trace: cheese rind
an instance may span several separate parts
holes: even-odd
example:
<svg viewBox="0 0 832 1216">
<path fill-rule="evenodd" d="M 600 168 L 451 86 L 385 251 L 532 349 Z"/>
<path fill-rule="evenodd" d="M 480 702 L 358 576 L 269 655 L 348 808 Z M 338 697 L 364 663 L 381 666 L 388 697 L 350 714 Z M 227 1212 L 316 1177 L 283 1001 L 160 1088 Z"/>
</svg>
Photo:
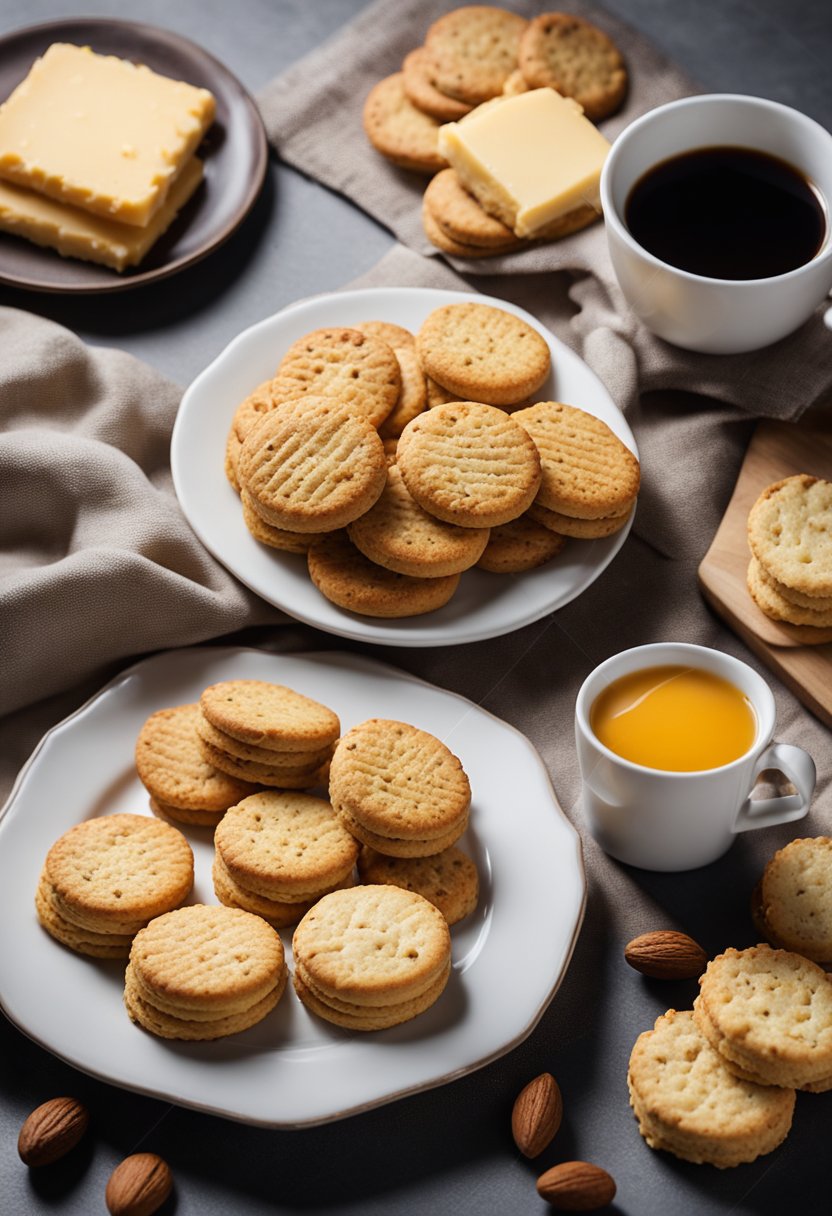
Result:
<svg viewBox="0 0 832 1216">
<path fill-rule="evenodd" d="M 157 74 L 146 67 L 69 44 L 55 43 L 35 62 L 26 78 L 0 107 L 0 178 L 121 223 L 142 226 L 149 223 L 213 120 L 216 103 L 210 91 Z"/>
<path fill-rule="evenodd" d="M 599 176 L 611 144 L 584 116 L 580 106 L 547 87 L 515 96 L 496 99 L 478 107 L 459 122 L 443 125 L 439 132 L 439 150 L 455 170 L 465 187 L 476 197 L 484 209 L 512 228 L 518 237 L 532 237 L 548 223 L 585 204 L 600 212 Z"/>
<path fill-rule="evenodd" d="M 6 182 L 0 182 L 0 230 L 26 238 L 36 244 L 54 249 L 62 255 L 102 264 L 119 271 L 138 264 L 167 229 L 201 182 L 203 174 L 202 162 L 193 156 L 174 183 L 162 206 L 144 228 L 122 224 L 64 204 Z"/>
</svg>

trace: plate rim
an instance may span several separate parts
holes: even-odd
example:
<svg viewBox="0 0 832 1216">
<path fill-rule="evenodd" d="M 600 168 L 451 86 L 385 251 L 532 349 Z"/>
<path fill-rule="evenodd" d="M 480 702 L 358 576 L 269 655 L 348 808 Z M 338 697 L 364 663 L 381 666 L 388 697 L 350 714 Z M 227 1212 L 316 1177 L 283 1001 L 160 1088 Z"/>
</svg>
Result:
<svg viewBox="0 0 832 1216">
<path fill-rule="evenodd" d="M 581 834 L 564 812 L 545 763 L 534 744 L 521 730 L 463 694 L 442 687 L 380 659 L 341 650 L 289 652 L 264 651 L 256 647 L 200 645 L 174 648 L 141 658 L 112 677 L 80 705 L 45 732 L 18 773 L 0 813 L 0 832 L 32 768 L 52 737 L 82 715 L 103 696 L 125 682 L 145 665 L 175 656 L 203 654 L 207 657 L 228 658 L 248 653 L 273 659 L 345 660 L 353 667 L 394 674 L 396 678 L 435 691 L 483 714 L 517 737 L 536 765 L 571 844 L 570 857 L 581 896 L 560 970 L 537 1007 L 527 1015 L 524 1025 L 510 1040 L 474 1061 L 428 1079 L 323 1115 L 294 1120 L 253 1117 L 206 1102 L 179 1096 L 171 1091 L 118 1080 L 50 1045 L 24 1025 L 11 1013 L 0 991 L 0 1010 L 20 1032 L 41 1048 L 82 1073 L 118 1088 L 250 1126 L 289 1130 L 321 1126 L 373 1110 L 418 1093 L 437 1088 L 482 1069 L 516 1048 L 532 1034 L 566 978 L 584 921 L 588 896 L 588 880 Z"/>
<path fill-rule="evenodd" d="M 382 618 L 360 617 L 343 612 L 337 627 L 267 596 L 237 569 L 232 569 L 218 553 L 215 543 L 185 506 L 182 487 L 187 484 L 184 455 L 181 451 L 181 437 L 192 396 L 228 356 L 232 357 L 235 349 L 278 321 L 332 300 L 370 298 L 392 292 L 407 297 L 429 296 L 437 299 L 437 307 L 444 303 L 476 301 L 507 310 L 530 323 L 552 348 L 562 347 L 592 376 L 619 417 L 626 445 L 638 458 L 638 445 L 627 418 L 616 404 L 604 382 L 582 357 L 525 308 L 510 301 L 476 291 L 418 286 L 382 285 L 362 288 L 346 288 L 320 293 L 294 301 L 237 333 L 185 389 L 173 425 L 170 444 L 170 465 L 175 495 L 187 522 L 205 548 L 235 578 L 260 598 L 299 622 L 331 635 L 376 645 L 399 645 L 414 649 L 479 642 L 506 635 L 533 624 L 570 603 L 597 580 L 621 551 L 633 526 L 637 505 L 633 509 L 625 526 L 610 539 L 616 542 L 597 566 L 590 581 L 561 604 L 533 608 L 507 626 L 482 624 L 479 628 L 461 628 L 458 636 L 444 637 L 430 628 L 431 614 L 416 618 L 401 618 L 428 622 L 410 632 L 397 631 L 394 625 Z"/>
<path fill-rule="evenodd" d="M 239 78 L 217 57 L 188 36 L 148 22 L 104 16 L 81 16 L 58 18 L 18 27 L 0 35 L 0 57 L 8 44 L 16 40 L 73 27 L 99 28 L 116 26 L 148 39 L 170 43 L 191 55 L 205 60 L 238 92 L 240 104 L 247 110 L 253 137 L 254 168 L 246 191 L 232 218 L 218 233 L 197 249 L 150 271 L 138 271 L 126 280 L 113 271 L 114 281 L 69 285 L 54 281 L 36 280 L 4 271 L 0 260 L 0 284 L 17 289 L 52 295 L 84 296 L 114 294 L 140 288 L 172 276 L 203 260 L 230 239 L 250 213 L 263 187 L 268 166 L 269 148 L 263 120 L 251 94 Z M 56 267 L 66 260 L 75 268 L 89 265 L 78 259 L 63 259 L 55 250 L 43 250 L 54 254 Z M 108 268 L 95 265 L 96 270 Z"/>
</svg>

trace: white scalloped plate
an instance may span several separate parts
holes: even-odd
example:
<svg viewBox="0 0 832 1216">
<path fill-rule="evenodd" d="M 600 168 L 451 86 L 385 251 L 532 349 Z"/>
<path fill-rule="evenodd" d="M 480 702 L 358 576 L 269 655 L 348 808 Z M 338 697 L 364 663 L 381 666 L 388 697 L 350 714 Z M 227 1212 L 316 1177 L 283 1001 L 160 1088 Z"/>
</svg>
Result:
<svg viewBox="0 0 832 1216">
<path fill-rule="evenodd" d="M 272 376 L 288 345 L 316 327 L 356 324 L 360 320 L 385 319 L 416 332 L 431 310 L 448 303 L 477 300 L 519 315 L 541 333 L 551 349 L 553 369 L 537 394 L 539 400 L 551 399 L 571 403 L 599 417 L 637 454 L 633 433 L 600 380 L 575 353 L 525 311 L 503 300 L 469 293 L 417 288 L 376 288 L 323 295 L 291 306 L 241 333 L 188 388 L 181 403 L 172 437 L 171 462 L 175 489 L 186 518 L 207 548 L 241 581 L 266 600 L 301 621 L 337 635 L 368 642 L 419 647 L 472 642 L 507 633 L 531 623 L 570 602 L 597 579 L 624 543 L 633 519 L 611 538 L 589 541 L 570 540 L 562 554 L 550 564 L 521 575 L 505 576 L 472 569 L 464 574 L 454 597 L 444 608 L 429 614 L 396 620 L 363 617 L 335 606 L 321 595 L 308 577 L 305 557 L 275 551 L 255 541 L 244 525 L 238 497 L 225 479 L 224 464 L 226 437 L 236 405 L 258 384 Z"/>
<path fill-rule="evenodd" d="M 20 775 L 0 821 L 0 1004 L 9 1018 L 36 1042 L 79 1069 L 116 1085 L 244 1122 L 275 1127 L 303 1126 L 334 1120 L 449 1081 L 481 1067 L 518 1044 L 533 1030 L 566 972 L 583 915 L 586 887 L 579 838 L 559 807 L 540 757 L 523 734 L 464 699 L 375 661 L 340 653 L 278 656 L 253 650 L 205 647 L 166 652 L 131 667 L 45 737 Z M 477 862 L 483 888 L 476 912 L 453 928 L 453 972 L 446 991 L 431 1009 L 407 1024 L 381 1033 L 351 1034 L 310 1016 L 289 986 L 276 1010 L 251 1030 L 213 1043 L 175 1043 L 156 1038 L 131 1024 L 122 1004 L 124 964 L 83 958 L 60 946 L 38 925 L 32 899 L 48 847 L 70 826 L 90 816 L 127 811 L 147 812 L 147 796 L 134 774 L 134 742 L 144 719 L 158 708 L 196 700 L 205 685 L 228 678 L 259 678 L 287 684 L 333 707 L 345 729 L 373 715 L 408 721 L 442 738 L 461 759 L 473 786 L 471 826 L 461 844 Z M 208 830 L 184 828 L 196 855 L 195 901 L 215 903 L 210 876 L 213 848 Z M 291 934 L 283 934 L 290 960 Z"/>
</svg>

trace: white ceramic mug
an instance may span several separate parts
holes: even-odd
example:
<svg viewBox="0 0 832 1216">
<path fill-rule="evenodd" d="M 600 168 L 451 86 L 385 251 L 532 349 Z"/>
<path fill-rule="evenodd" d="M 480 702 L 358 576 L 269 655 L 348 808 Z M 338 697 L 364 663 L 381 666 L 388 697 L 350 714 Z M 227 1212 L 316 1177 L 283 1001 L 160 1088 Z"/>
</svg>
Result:
<svg viewBox="0 0 832 1216">
<path fill-rule="evenodd" d="M 815 765 L 808 753 L 794 745 L 773 742 L 776 705 L 767 683 L 751 667 L 720 651 L 685 643 L 657 643 L 627 650 L 603 662 L 585 679 L 576 700 L 576 740 L 583 785 L 583 806 L 589 829 L 606 852 L 626 864 L 657 871 L 676 871 L 696 868 L 716 860 L 730 847 L 736 833 L 797 820 L 807 815 L 815 784 Z M 681 665 L 707 670 L 729 681 L 750 700 L 758 725 L 751 749 L 733 762 L 713 769 L 690 772 L 665 771 L 639 765 L 622 758 L 599 741 L 590 727 L 590 710 L 598 695 L 614 680 L 643 669 L 665 665 Z M 797 794 L 754 800 L 749 796 L 761 772 L 778 769 L 795 786 Z"/>
<path fill-rule="evenodd" d="M 707 353 L 735 353 L 761 348 L 782 338 L 806 322 L 832 288 L 832 236 L 829 229 L 832 204 L 832 135 L 816 122 L 792 108 L 764 99 L 734 94 L 712 94 L 687 98 L 658 107 L 635 121 L 618 136 L 608 156 L 601 176 L 601 196 L 611 261 L 625 298 L 643 323 L 657 335 L 680 347 Z M 666 264 L 643 248 L 630 234 L 624 221 L 625 204 L 632 187 L 653 166 L 680 153 L 716 145 L 753 148 L 787 161 L 813 181 L 823 197 L 826 214 L 826 233 L 822 247 L 811 261 L 787 273 L 763 279 L 737 281 L 699 276 Z"/>
</svg>

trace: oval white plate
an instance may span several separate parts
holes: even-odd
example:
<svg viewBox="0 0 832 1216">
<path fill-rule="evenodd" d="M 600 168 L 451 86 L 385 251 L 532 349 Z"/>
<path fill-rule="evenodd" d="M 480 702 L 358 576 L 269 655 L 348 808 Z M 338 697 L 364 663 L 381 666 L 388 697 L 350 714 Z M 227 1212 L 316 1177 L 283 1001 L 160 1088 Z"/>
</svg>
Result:
<svg viewBox="0 0 832 1216">
<path fill-rule="evenodd" d="M 163 653 L 126 670 L 77 712 L 47 734 L 20 775 L 0 821 L 0 1004 L 10 1019 L 35 1041 L 81 1070 L 123 1087 L 245 1122 L 269 1126 L 299 1126 L 330 1121 L 454 1079 L 504 1054 L 530 1034 L 565 974 L 583 915 L 585 882 L 579 838 L 558 805 L 540 757 L 525 736 L 468 701 L 380 663 L 341 653 L 282 656 L 232 648 L 194 648 Z M 461 843 L 478 864 L 482 891 L 476 911 L 453 929 L 453 974 L 439 1002 L 414 1021 L 382 1033 L 350 1034 L 307 1014 L 290 985 L 275 1012 L 249 1031 L 212 1043 L 175 1043 L 156 1038 L 131 1024 L 122 1004 L 124 964 L 83 958 L 60 946 L 38 925 L 32 901 L 43 861 L 52 843 L 75 822 L 98 815 L 127 811 L 147 813 L 148 797 L 135 775 L 134 743 L 144 719 L 158 708 L 197 700 L 206 685 L 229 678 L 256 678 L 287 684 L 333 707 L 345 729 L 372 716 L 406 720 L 441 737 L 461 759 L 473 785 L 471 827 Z M 195 852 L 196 879 L 193 902 L 216 903 L 210 876 L 213 851 L 209 830 L 183 828 Z M 282 934 L 291 967 L 291 932 Z"/>
<path fill-rule="evenodd" d="M 191 526 L 210 552 L 248 587 L 295 618 L 333 634 L 374 643 L 419 647 L 472 642 L 507 633 L 533 622 L 573 600 L 600 575 L 624 543 L 632 521 L 611 538 L 592 541 L 569 541 L 563 553 L 551 564 L 519 576 L 496 575 L 474 570 L 465 573 L 452 600 L 443 609 L 423 616 L 391 620 L 358 616 L 326 601 L 309 579 L 304 557 L 277 552 L 254 541 L 244 524 L 238 498 L 223 473 L 226 437 L 237 404 L 261 382 L 271 377 L 290 344 L 314 328 L 354 324 L 362 320 L 385 319 L 416 332 L 430 312 L 444 304 L 475 299 L 513 312 L 535 327 L 550 345 L 554 369 L 537 394 L 538 398 L 565 401 L 600 417 L 636 455 L 635 438 L 605 388 L 585 363 L 527 312 L 503 300 L 468 293 L 416 288 L 377 288 L 324 295 L 296 304 L 242 332 L 188 388 L 181 403 L 172 437 L 171 464 L 177 497 Z"/>
</svg>

